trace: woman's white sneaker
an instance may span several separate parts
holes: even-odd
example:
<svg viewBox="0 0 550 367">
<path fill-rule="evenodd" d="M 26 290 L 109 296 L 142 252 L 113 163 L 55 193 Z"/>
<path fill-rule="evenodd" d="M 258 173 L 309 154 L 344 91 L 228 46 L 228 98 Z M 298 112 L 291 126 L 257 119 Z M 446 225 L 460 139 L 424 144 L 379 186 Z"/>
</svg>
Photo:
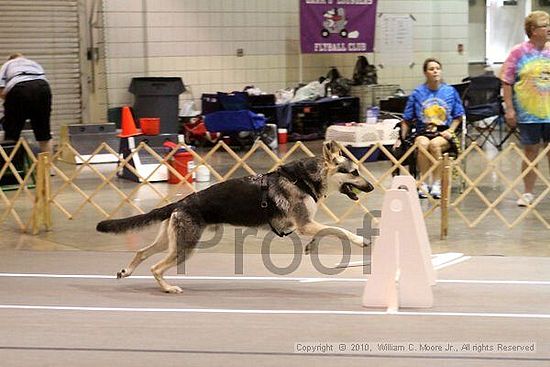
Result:
<svg viewBox="0 0 550 367">
<path fill-rule="evenodd" d="M 418 195 L 420 199 L 424 199 L 427 198 L 430 191 L 430 190 L 429 186 L 426 183 L 422 183 L 419 189 L 418 190 Z"/>
<path fill-rule="evenodd" d="M 534 200 L 534 195 L 531 193 L 524 193 L 517 201 L 517 205 L 521 207 L 525 207 L 531 204 Z"/>
<path fill-rule="evenodd" d="M 431 188 L 430 193 L 432 197 L 436 199 L 440 199 L 441 197 L 441 184 L 437 182 L 433 184 L 433 185 Z"/>
</svg>

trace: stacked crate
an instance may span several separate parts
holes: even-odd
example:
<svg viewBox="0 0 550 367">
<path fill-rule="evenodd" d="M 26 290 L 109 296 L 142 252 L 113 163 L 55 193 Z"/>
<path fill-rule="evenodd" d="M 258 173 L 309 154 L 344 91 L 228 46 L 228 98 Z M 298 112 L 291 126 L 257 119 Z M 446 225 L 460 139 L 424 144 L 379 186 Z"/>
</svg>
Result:
<svg viewBox="0 0 550 367">
<path fill-rule="evenodd" d="M 358 97 L 360 98 L 360 121 L 365 123 L 366 119 L 366 110 L 373 106 L 379 106 L 379 101 L 394 95 L 395 93 L 401 87 L 397 84 L 375 84 L 371 85 L 367 85 L 351 86 L 351 96 Z"/>
</svg>

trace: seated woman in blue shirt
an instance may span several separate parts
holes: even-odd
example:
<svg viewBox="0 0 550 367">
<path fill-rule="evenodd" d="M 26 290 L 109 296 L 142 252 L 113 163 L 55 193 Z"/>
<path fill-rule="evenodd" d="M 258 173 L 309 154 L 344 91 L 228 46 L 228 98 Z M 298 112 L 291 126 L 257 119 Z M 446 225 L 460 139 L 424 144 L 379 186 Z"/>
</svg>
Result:
<svg viewBox="0 0 550 367">
<path fill-rule="evenodd" d="M 410 130 L 415 126 L 414 141 L 427 150 L 436 160 L 442 157 L 443 153 L 453 149 L 457 149 L 455 131 L 461 124 L 464 114 L 462 102 L 457 92 L 453 87 L 442 82 L 441 73 L 441 64 L 436 58 L 429 58 L 424 61 L 423 71 L 427 81 L 415 89 L 408 99 L 404 113 L 404 120 L 401 125 L 401 137 L 403 141 L 408 135 Z M 427 181 L 422 182 L 419 192 L 420 198 L 426 198 L 428 192 L 435 198 L 441 198 L 441 166 L 433 172 L 431 184 Z M 420 171 L 420 177 L 424 180 L 430 179 L 427 174 L 432 163 L 429 157 L 419 151 L 417 157 L 417 165 Z"/>
</svg>

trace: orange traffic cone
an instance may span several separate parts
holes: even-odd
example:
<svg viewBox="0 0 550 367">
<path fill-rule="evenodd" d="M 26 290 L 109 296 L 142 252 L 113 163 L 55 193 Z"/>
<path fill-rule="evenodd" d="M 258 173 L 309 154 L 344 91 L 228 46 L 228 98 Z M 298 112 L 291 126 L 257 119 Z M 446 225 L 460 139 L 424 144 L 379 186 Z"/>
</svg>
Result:
<svg viewBox="0 0 550 367">
<path fill-rule="evenodd" d="M 139 135 L 143 133 L 137 129 L 129 107 L 125 105 L 122 109 L 122 113 L 121 124 L 122 132 L 117 136 L 123 138 Z"/>
</svg>

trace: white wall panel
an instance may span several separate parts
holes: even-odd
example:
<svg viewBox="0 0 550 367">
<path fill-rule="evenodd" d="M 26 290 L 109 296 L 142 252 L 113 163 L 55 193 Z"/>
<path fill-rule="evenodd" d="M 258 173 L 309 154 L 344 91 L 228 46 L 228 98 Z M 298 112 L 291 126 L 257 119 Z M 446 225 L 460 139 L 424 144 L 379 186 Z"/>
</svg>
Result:
<svg viewBox="0 0 550 367">
<path fill-rule="evenodd" d="M 222 85 L 226 90 L 240 90 L 247 84 L 253 84 L 266 92 L 275 92 L 272 88 L 293 87 L 299 82 L 299 28 L 298 1 L 294 0 L 145 0 L 111 1 L 103 0 L 106 16 L 108 58 L 118 59 L 120 63 L 111 71 L 116 82 L 113 88 L 109 85 L 110 106 L 115 106 L 119 101 L 133 98 L 127 91 L 132 75 L 137 76 L 157 75 L 182 77 L 185 84 L 191 86 L 192 94 L 185 92 L 181 99 L 194 98 L 197 102 L 202 93 L 213 93 Z M 410 89 L 423 80 L 421 65 L 425 57 L 434 56 L 445 60 L 445 76 L 447 80 L 461 78 L 467 75 L 467 57 L 456 52 L 456 43 L 468 44 L 468 1 L 461 0 L 379 0 L 378 11 L 388 14 L 411 14 L 416 18 L 413 41 L 415 60 L 415 67 L 391 67 L 380 71 L 379 83 L 396 83 Z M 329 67 L 335 64 L 346 77 L 351 77 L 358 54 L 341 55 L 302 55 L 304 82 L 314 80 L 327 73 Z M 146 58 L 141 70 L 132 69 L 130 74 L 123 64 L 138 57 Z M 127 32 L 131 42 L 125 44 L 120 35 Z M 236 48 L 244 48 L 244 57 L 236 57 Z M 141 13 L 142 1 L 146 2 L 147 15 Z M 367 55 L 370 61 L 377 61 L 375 55 Z M 141 27 L 147 27 L 147 32 L 142 31 Z"/>
</svg>

